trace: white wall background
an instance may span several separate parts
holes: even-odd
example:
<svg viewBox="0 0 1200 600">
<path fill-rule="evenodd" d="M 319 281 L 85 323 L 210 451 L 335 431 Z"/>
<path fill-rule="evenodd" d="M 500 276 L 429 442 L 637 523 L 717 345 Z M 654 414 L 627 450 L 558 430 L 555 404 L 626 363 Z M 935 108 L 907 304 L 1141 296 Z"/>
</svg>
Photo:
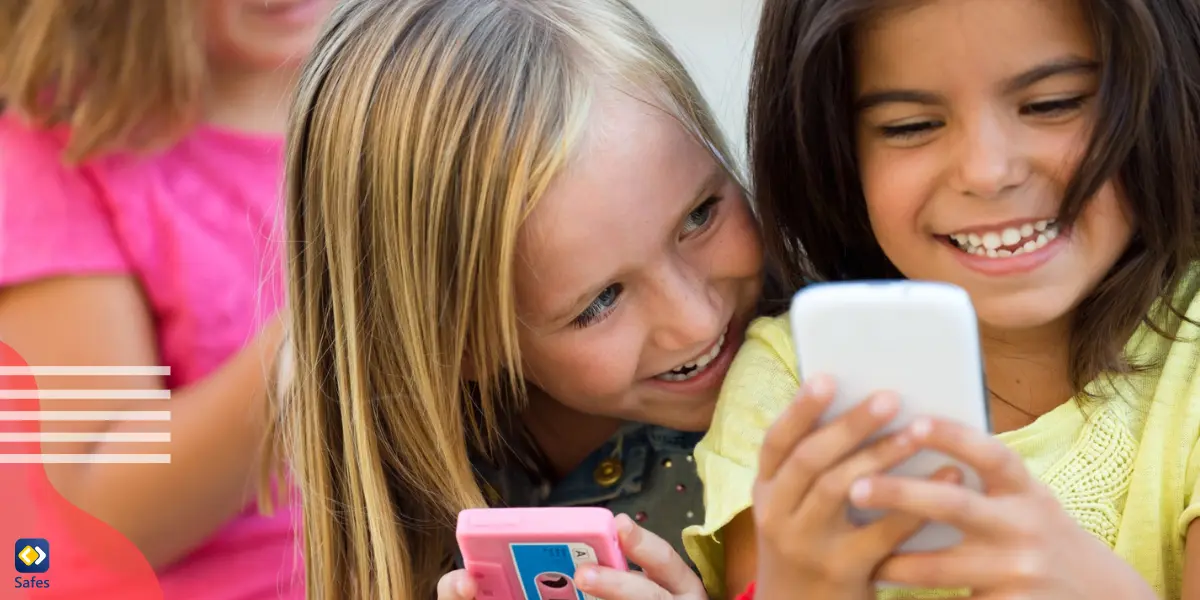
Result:
<svg viewBox="0 0 1200 600">
<path fill-rule="evenodd" d="M 750 62 L 762 0 L 631 0 L 659 29 L 676 50 L 712 107 L 734 150 L 744 161 L 745 135 L 745 115 Z"/>
</svg>

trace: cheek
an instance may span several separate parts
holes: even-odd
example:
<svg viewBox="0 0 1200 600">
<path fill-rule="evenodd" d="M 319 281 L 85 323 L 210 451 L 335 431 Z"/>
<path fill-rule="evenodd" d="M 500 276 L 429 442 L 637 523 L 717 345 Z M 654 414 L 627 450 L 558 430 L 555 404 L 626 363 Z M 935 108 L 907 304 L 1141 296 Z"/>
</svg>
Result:
<svg viewBox="0 0 1200 600">
<path fill-rule="evenodd" d="M 757 280 L 761 276 L 763 269 L 763 249 L 759 230 L 747 203 L 741 200 L 736 204 L 731 203 L 733 209 L 710 245 L 710 262 L 714 267 L 716 278 Z"/>
<path fill-rule="evenodd" d="M 265 24 L 255 17 L 248 14 L 246 7 L 247 0 L 215 0 L 202 7 L 208 55 L 218 63 L 256 71 L 272 70 L 297 64 L 310 52 L 319 33 L 319 28 L 326 15 L 322 13 L 314 15 L 316 22 L 299 24 L 293 27 Z M 249 0 L 249 3 L 261 4 L 261 0 Z"/>
<path fill-rule="evenodd" d="M 202 17 L 204 36 L 207 51 L 210 56 L 219 60 L 228 60 L 237 56 L 237 49 L 236 34 L 234 25 L 236 21 L 235 14 L 227 1 L 217 0 L 210 2 L 198 0 L 200 7 L 196 9 Z"/>
<path fill-rule="evenodd" d="M 629 327 L 621 327 L 621 315 L 614 315 L 607 320 L 593 327 L 593 331 L 566 332 L 538 340 L 522 340 L 522 351 L 527 378 L 535 385 L 559 401 L 575 408 L 601 413 L 609 403 L 607 399 L 627 393 L 634 383 L 641 349 L 639 339 Z"/>
<path fill-rule="evenodd" d="M 921 211 L 932 194 L 936 177 L 936 167 L 933 160 L 919 149 L 868 149 L 860 152 L 860 165 L 861 181 L 871 225 L 880 246 L 889 257 L 916 249 L 913 244 L 926 235 L 919 226 Z"/>
<path fill-rule="evenodd" d="M 1127 203 L 1114 184 L 1108 183 L 1102 187 L 1080 216 L 1078 228 L 1085 239 L 1085 244 L 1090 247 L 1088 253 L 1099 257 L 1110 265 L 1116 261 L 1129 245 L 1135 226 Z"/>
</svg>

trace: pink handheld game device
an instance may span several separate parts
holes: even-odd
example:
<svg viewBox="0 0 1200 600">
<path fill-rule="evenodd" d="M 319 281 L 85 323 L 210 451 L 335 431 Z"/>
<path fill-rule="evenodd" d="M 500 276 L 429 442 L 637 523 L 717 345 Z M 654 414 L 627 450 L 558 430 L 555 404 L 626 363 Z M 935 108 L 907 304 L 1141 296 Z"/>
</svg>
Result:
<svg viewBox="0 0 1200 600">
<path fill-rule="evenodd" d="M 591 564 L 627 571 L 627 563 L 619 547 L 613 514 L 608 509 L 589 507 L 550 507 L 546 508 L 504 508 L 470 509 L 460 512 L 457 525 L 457 539 L 466 569 L 476 581 L 478 589 L 477 600 L 598 600 L 576 589 L 573 578 L 578 565 Z"/>
</svg>

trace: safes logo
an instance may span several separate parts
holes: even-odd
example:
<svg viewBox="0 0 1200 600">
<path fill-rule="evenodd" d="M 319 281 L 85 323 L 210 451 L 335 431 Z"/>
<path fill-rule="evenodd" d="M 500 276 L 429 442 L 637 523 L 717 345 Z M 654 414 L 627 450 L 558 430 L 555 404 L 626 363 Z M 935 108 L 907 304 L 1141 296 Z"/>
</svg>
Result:
<svg viewBox="0 0 1200 600">
<path fill-rule="evenodd" d="M 18 573 L 44 573 L 48 571 L 50 565 L 49 544 L 47 540 L 36 538 L 23 538 L 17 540 L 15 554 L 15 566 Z"/>
<path fill-rule="evenodd" d="M 39 538 L 21 538 L 16 541 L 14 551 L 14 567 L 17 572 L 23 574 L 39 574 L 46 573 L 50 567 L 50 545 L 47 540 Z M 48 578 L 24 577 L 19 575 L 14 578 L 14 588 L 50 588 L 50 582 Z"/>
</svg>

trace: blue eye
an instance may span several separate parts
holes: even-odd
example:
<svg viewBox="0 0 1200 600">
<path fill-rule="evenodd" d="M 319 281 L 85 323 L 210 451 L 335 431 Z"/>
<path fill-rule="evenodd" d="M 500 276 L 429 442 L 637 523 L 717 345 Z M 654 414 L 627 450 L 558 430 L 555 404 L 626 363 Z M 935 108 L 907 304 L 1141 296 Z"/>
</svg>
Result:
<svg viewBox="0 0 1200 600">
<path fill-rule="evenodd" d="M 710 197 L 688 214 L 684 221 L 683 230 L 683 235 L 687 235 L 701 229 L 710 222 L 715 211 L 716 205 L 720 202 L 721 198 L 717 197 Z"/>
<path fill-rule="evenodd" d="M 619 284 L 613 284 L 603 290 L 589 306 L 578 316 L 573 320 L 572 325 L 578 328 L 584 328 L 600 321 L 607 316 L 618 301 L 623 291 L 623 286 Z"/>
</svg>

